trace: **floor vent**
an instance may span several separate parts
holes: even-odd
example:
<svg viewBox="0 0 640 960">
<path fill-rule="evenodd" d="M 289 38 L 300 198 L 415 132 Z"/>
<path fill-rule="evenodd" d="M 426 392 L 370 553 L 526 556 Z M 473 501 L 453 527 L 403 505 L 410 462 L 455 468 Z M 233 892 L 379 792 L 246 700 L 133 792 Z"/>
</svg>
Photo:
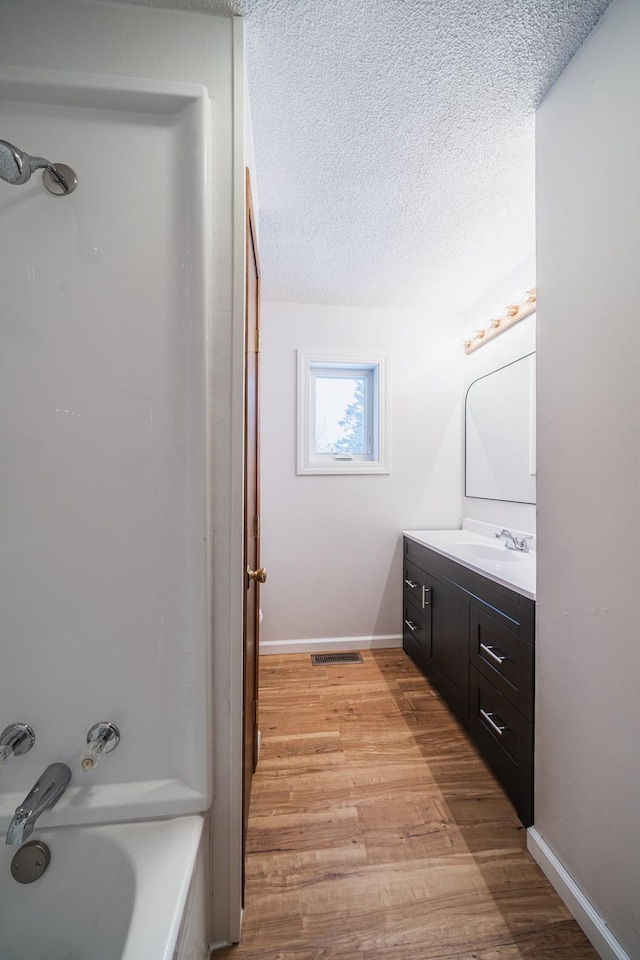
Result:
<svg viewBox="0 0 640 960">
<path fill-rule="evenodd" d="M 362 663 L 363 661 L 361 654 L 357 652 L 341 652 L 337 653 L 311 654 L 311 661 L 313 666 L 332 664 L 357 663 Z"/>
</svg>

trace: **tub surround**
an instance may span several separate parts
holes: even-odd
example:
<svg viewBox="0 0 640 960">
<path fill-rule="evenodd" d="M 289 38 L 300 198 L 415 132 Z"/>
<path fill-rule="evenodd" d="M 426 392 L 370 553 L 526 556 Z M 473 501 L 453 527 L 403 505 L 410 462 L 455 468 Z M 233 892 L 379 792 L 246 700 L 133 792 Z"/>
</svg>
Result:
<svg viewBox="0 0 640 960">
<path fill-rule="evenodd" d="M 9 865 L 17 846 L 6 846 L 0 907 L 1 953 L 17 960 L 89 956 L 96 960 L 172 960 L 197 859 L 202 862 L 199 884 L 209 896 L 196 898 L 198 943 L 184 960 L 203 954 L 211 926 L 209 847 L 201 844 L 203 820 L 212 798 L 209 592 L 211 557 L 209 545 L 207 344 L 210 337 L 209 267 L 211 183 L 207 174 L 211 94 L 202 84 L 0 66 L 0 91 L 6 133 L 11 141 L 70 163 L 78 174 L 78 188 L 67 197 L 51 197 L 39 181 L 0 190 L 0 210 L 6 230 L 5 322 L 0 332 L 2 364 L 0 419 L 8 468 L 1 507 L 4 532 L 0 584 L 5 626 L 5 660 L 16 667 L 0 675 L 0 699 L 6 719 L 29 723 L 36 735 L 32 750 L 7 764 L 0 779 L 0 830 L 5 834 L 12 817 L 49 765 L 59 761 L 71 767 L 71 782 L 54 807 L 41 815 L 29 840 L 45 841 L 53 853 L 46 873 L 26 889 L 13 881 Z M 80 763 L 96 724 L 107 721 L 119 728 L 120 742 L 95 768 L 85 772 Z"/>
<path fill-rule="evenodd" d="M 1 509 L 4 528 L 0 593 L 5 622 L 5 660 L 20 667 L 0 675 L 0 697 L 5 718 L 25 719 L 35 730 L 34 748 L 5 767 L 0 782 L 0 830 L 50 763 L 65 762 L 73 769 L 70 786 L 52 810 L 43 815 L 43 825 L 83 824 L 190 814 L 208 809 L 211 802 L 208 597 L 205 346 L 208 334 L 206 249 L 209 241 L 209 189 L 205 166 L 210 106 L 208 89 L 201 85 L 0 66 L 0 70 L 0 97 L 7 134 L 13 142 L 69 162 L 78 174 L 78 188 L 67 197 L 50 197 L 37 178 L 23 186 L 1 185 L 0 209 L 7 236 L 5 302 L 7 321 L 0 332 L 3 363 L 1 419 L 8 470 Z M 120 729 L 119 749 L 105 755 L 98 768 L 84 773 L 78 762 L 94 724 L 109 720 Z M 117 199 L 103 184 L 117 184 Z"/>
<path fill-rule="evenodd" d="M 529 553 L 508 549 L 503 541 L 495 537 L 503 528 L 496 525 L 464 518 L 461 530 L 421 530 L 403 531 L 404 536 L 465 567 L 532 600 L 536 599 L 536 546 L 535 535 L 511 529 L 512 533 L 519 538 L 530 536 Z M 495 551 L 504 551 L 503 558 Z M 480 548 L 474 552 L 473 547 Z M 465 548 L 471 545 L 471 550 Z"/>
</svg>

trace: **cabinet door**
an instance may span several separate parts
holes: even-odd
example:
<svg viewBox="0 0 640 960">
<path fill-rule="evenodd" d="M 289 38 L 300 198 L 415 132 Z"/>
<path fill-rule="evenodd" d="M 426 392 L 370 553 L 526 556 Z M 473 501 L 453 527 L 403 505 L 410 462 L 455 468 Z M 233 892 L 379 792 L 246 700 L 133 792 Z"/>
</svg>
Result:
<svg viewBox="0 0 640 960">
<path fill-rule="evenodd" d="M 451 704 L 460 718 L 466 722 L 469 715 L 469 601 L 464 592 L 454 584 L 429 575 L 429 585 L 431 589 L 431 669 Z"/>
</svg>

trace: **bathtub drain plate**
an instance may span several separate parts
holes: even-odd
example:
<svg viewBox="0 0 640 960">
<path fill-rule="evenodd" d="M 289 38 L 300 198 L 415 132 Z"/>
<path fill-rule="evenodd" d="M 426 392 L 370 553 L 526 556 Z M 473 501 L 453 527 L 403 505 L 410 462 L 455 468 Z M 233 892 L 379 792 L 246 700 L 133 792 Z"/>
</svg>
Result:
<svg viewBox="0 0 640 960">
<path fill-rule="evenodd" d="M 11 863 L 11 874 L 16 881 L 25 884 L 32 883 L 41 877 L 49 865 L 51 857 L 49 847 L 40 841 L 32 841 L 25 844 L 16 852 Z"/>
</svg>

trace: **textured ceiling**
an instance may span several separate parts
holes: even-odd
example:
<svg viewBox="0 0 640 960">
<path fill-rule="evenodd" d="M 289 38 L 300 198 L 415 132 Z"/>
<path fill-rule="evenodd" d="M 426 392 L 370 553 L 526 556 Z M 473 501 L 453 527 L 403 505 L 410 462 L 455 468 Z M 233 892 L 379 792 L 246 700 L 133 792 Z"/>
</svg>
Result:
<svg viewBox="0 0 640 960">
<path fill-rule="evenodd" d="M 248 75 L 253 118 L 260 213 L 260 243 L 265 298 L 270 300 L 464 310 L 534 249 L 534 110 L 610 3 L 605 0 L 143 0 L 149 5 L 245 16 Z"/>
</svg>

